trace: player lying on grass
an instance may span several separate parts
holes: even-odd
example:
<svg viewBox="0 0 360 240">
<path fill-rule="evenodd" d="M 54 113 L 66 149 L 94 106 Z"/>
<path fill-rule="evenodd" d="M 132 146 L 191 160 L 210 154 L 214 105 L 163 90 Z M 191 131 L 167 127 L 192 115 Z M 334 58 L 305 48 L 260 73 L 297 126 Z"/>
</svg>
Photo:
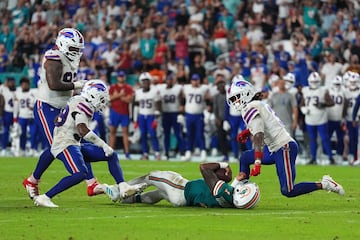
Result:
<svg viewBox="0 0 360 240">
<path fill-rule="evenodd" d="M 35 205 L 47 207 L 59 207 L 51 201 L 54 196 L 71 187 L 79 183 L 86 178 L 88 171 L 84 161 L 90 162 L 103 160 L 108 162 L 109 171 L 117 183 L 116 188 L 118 188 L 120 198 L 125 198 L 143 190 L 147 186 L 144 183 L 130 186 L 124 180 L 123 173 L 118 160 L 117 154 L 113 154 L 113 149 L 109 146 L 92 131 L 88 127 L 89 122 L 92 118 L 94 112 L 97 111 L 101 112 L 106 106 L 109 98 L 107 86 L 100 80 L 89 80 L 79 95 L 70 98 L 66 106 L 57 117 L 55 121 L 54 140 L 51 146 L 51 153 L 63 162 L 66 169 L 71 175 L 67 176 L 60 180 L 57 184 L 44 194 L 35 196 L 34 201 Z M 88 143 L 80 145 L 80 139 L 85 139 Z"/>
<path fill-rule="evenodd" d="M 200 164 L 200 169 L 203 179 L 189 180 L 183 177 L 178 173 L 171 171 L 153 171 L 148 174 L 129 181 L 129 185 L 145 183 L 149 186 L 155 186 L 156 190 L 149 191 L 138 194 L 122 200 L 122 203 L 141 203 L 154 204 L 164 199 L 176 206 L 222 207 L 223 208 L 251 208 L 256 205 L 260 198 L 260 194 L 259 190 L 254 183 L 249 183 L 239 182 L 234 188 L 226 182 L 231 180 L 231 170 L 229 165 L 225 161 L 220 163 L 206 163 Z M 110 198 L 114 201 L 121 200 L 116 185 L 109 186 L 104 184 L 105 191 Z M 255 190 L 251 194 L 250 205 L 243 197 L 244 193 L 242 189 L 245 184 L 252 184 Z M 218 169 L 225 169 L 224 174 L 219 176 Z"/>
<path fill-rule="evenodd" d="M 245 81 L 241 75 L 237 75 L 232 79 L 232 83 L 228 91 L 227 98 L 228 104 L 237 111 L 241 112 L 243 118 L 248 128 L 240 133 L 237 138 L 239 142 L 245 142 L 248 137 L 252 134 L 253 140 L 254 148 L 243 153 L 239 160 L 240 164 L 240 170 L 233 183 L 247 179 L 251 176 L 256 176 L 260 174 L 262 164 L 267 165 L 275 164 L 282 194 L 288 197 L 294 197 L 314 191 L 322 189 L 343 195 L 345 192 L 342 186 L 334 181 L 331 177 L 327 175 L 323 176 L 321 182 L 303 182 L 295 184 L 296 168 L 295 162 L 298 152 L 298 146 L 296 142 L 286 130 L 280 119 L 276 115 L 269 105 L 261 101 L 261 93 L 255 91 L 255 88 L 249 82 Z M 253 163 L 253 169 L 249 169 Z"/>
</svg>

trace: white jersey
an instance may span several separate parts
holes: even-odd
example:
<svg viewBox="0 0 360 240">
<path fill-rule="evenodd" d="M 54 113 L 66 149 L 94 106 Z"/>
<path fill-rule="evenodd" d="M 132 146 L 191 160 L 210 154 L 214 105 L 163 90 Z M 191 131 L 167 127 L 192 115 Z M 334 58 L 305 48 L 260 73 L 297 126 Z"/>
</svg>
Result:
<svg viewBox="0 0 360 240">
<path fill-rule="evenodd" d="M 281 121 L 276 115 L 269 105 L 264 103 L 261 101 L 251 101 L 242 111 L 242 116 L 246 124 L 252 135 L 254 135 L 259 132 L 264 132 L 264 142 L 268 147 L 270 152 L 275 152 L 286 144 L 291 141 L 295 141 L 286 130 L 284 125 Z M 263 124 L 258 124 L 257 118 L 260 118 Z"/>
<path fill-rule="evenodd" d="M 66 148 L 71 145 L 80 145 L 81 136 L 79 134 L 77 128 L 77 124 L 83 123 L 89 126 L 89 123 L 93 116 L 94 111 L 92 107 L 88 104 L 82 96 L 78 95 L 73 97 L 69 100 L 67 105 L 61 112 L 55 123 L 54 134 L 54 138 L 53 143 L 51 147 L 51 151 L 54 156 L 56 156 L 60 153 Z"/>
<path fill-rule="evenodd" d="M 15 92 L 16 91 L 9 91 L 11 90 L 7 87 L 3 85 L 1 85 L 0 88 L 0 94 L 2 94 L 4 98 L 5 103 L 4 104 L 4 111 L 9 112 L 13 112 L 14 110 Z"/>
<path fill-rule="evenodd" d="M 179 100 L 179 96 L 182 90 L 182 86 L 177 84 L 173 85 L 171 88 L 167 88 L 166 84 L 160 84 L 162 85 L 158 85 L 158 92 L 161 98 L 161 101 L 162 111 L 165 112 L 169 113 L 174 112 L 179 112 L 180 104 Z"/>
<path fill-rule="evenodd" d="M 360 89 L 358 88 L 357 88 L 353 90 L 347 89 L 345 91 L 346 100 L 348 101 L 348 106 L 346 110 L 346 120 L 348 121 L 352 121 L 352 115 L 353 111 L 356 101 L 356 100 L 360 93 Z M 359 112 L 358 113 L 359 115 Z"/>
<path fill-rule="evenodd" d="M 139 102 L 139 114 L 146 115 L 154 115 L 156 110 L 156 102 L 160 101 L 160 98 L 157 87 L 153 86 L 151 86 L 149 91 L 148 92 L 144 92 L 142 88 L 135 91 L 135 102 Z"/>
<path fill-rule="evenodd" d="M 327 112 L 326 108 L 319 108 L 315 106 L 316 104 L 321 103 L 325 103 L 325 95 L 326 91 L 327 91 L 325 87 L 320 87 L 316 89 L 311 89 L 308 87 L 304 87 L 302 90 L 305 103 L 305 106 L 309 109 L 309 113 L 305 115 L 305 123 L 309 125 L 320 125 L 325 123 L 328 121 Z"/>
<path fill-rule="evenodd" d="M 209 90 L 209 89 L 208 85 L 200 85 L 199 87 L 195 88 L 190 84 L 186 84 L 183 88 L 183 92 L 186 100 L 185 105 L 185 112 L 191 114 L 202 114 L 206 107 L 205 101 L 205 97 Z"/>
<path fill-rule="evenodd" d="M 33 95 L 30 90 L 26 92 L 23 92 L 21 88 L 18 88 L 15 94 L 18 108 L 17 110 L 14 110 L 14 112 L 17 112 L 19 118 L 32 119 L 34 118 L 33 112 L 34 102 L 35 104 L 34 100 Z"/>
<path fill-rule="evenodd" d="M 62 65 L 62 73 L 60 81 L 66 83 L 75 82 L 77 79 L 77 68 L 73 68 L 67 60 L 66 60 L 64 55 L 58 50 L 51 49 L 45 52 L 40 73 L 40 79 L 38 83 L 39 92 L 38 99 L 53 106 L 53 107 L 60 108 L 64 107 L 69 99 L 73 94 L 73 90 L 63 91 L 56 91 L 50 89 L 46 78 L 46 71 L 44 67 L 46 60 L 54 60 L 61 61 Z"/>
<path fill-rule="evenodd" d="M 345 97 L 345 93 L 343 88 L 338 89 L 338 88 L 331 87 L 329 90 L 329 93 L 335 104 L 335 105 L 331 107 L 327 107 L 328 119 L 330 121 L 341 121 L 342 119 L 342 114 L 344 109 Z"/>
</svg>

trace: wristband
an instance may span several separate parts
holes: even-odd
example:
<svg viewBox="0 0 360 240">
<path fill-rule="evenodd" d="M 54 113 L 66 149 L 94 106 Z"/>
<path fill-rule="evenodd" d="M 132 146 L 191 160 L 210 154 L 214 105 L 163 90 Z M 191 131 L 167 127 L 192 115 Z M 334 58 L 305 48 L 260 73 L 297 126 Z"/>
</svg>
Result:
<svg viewBox="0 0 360 240">
<path fill-rule="evenodd" d="M 18 119 L 17 118 L 13 118 L 13 122 L 16 123 L 18 122 Z"/>
<path fill-rule="evenodd" d="M 237 180 L 236 176 L 231 184 L 232 187 L 234 187 L 241 182 L 238 180 Z"/>
<path fill-rule="evenodd" d="M 257 159 L 262 160 L 263 156 L 263 152 L 259 151 L 255 151 L 254 155 L 255 159 Z"/>
<path fill-rule="evenodd" d="M 257 159 L 256 159 L 254 163 L 256 165 L 261 164 L 261 160 Z"/>
<path fill-rule="evenodd" d="M 229 165 L 229 163 L 225 162 L 220 162 L 218 163 L 220 166 L 220 168 L 227 168 Z"/>
</svg>

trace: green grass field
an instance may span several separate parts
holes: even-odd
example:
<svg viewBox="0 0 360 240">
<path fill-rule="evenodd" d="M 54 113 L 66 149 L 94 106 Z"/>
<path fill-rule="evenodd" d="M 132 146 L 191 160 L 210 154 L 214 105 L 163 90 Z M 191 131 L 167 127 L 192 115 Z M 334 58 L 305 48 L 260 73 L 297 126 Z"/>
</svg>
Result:
<svg viewBox="0 0 360 240">
<path fill-rule="evenodd" d="M 340 240 L 360 239 L 360 168 L 336 166 L 297 166 L 297 181 L 313 181 L 321 179 L 322 175 L 329 174 L 344 187 L 346 192 L 345 196 L 319 191 L 295 198 L 289 199 L 280 195 L 279 186 L 274 167 L 270 166 L 263 166 L 261 175 L 252 178 L 261 188 L 261 199 L 259 205 L 253 210 L 227 209 L 210 209 L 191 207 L 175 208 L 164 201 L 152 206 L 142 204 L 132 205 L 122 205 L 118 203 L 112 203 L 106 195 L 91 197 L 86 196 L 86 183 L 82 183 L 55 197 L 52 202 L 59 205 L 59 209 L 52 209 L 36 207 L 28 197 L 21 183 L 24 177 L 28 176 L 35 166 L 37 160 L 33 158 L 0 158 L 1 189 L 0 194 L 0 239 L 6 240 L 33 239 L 69 239 L 74 240 L 87 239 L 185 239 L 189 240 L 196 239 L 262 239 L 273 240 L 283 239 Z M 198 164 L 188 162 L 120 161 L 127 179 L 142 175 L 152 170 L 171 170 L 179 172 L 188 179 L 193 179 L 201 177 Z M 62 177 L 66 174 L 61 161 L 55 161 L 44 175 L 40 184 L 40 191 L 45 192 Z M 93 164 L 95 174 L 101 182 L 113 183 L 112 178 L 108 172 L 106 163 L 101 162 Z M 237 164 L 232 164 L 233 173 L 238 170 Z"/>
</svg>

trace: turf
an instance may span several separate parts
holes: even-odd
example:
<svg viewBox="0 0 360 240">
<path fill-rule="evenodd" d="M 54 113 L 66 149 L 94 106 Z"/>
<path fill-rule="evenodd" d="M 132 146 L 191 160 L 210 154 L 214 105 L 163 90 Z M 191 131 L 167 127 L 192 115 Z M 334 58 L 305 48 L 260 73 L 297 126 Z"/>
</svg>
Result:
<svg viewBox="0 0 360 240">
<path fill-rule="evenodd" d="M 259 205 L 254 209 L 250 210 L 228 209 L 208 209 L 197 207 L 189 207 L 175 208 L 164 201 L 152 206 L 142 204 L 132 205 L 122 205 L 118 203 L 113 203 L 104 195 L 92 197 L 87 197 L 85 184 L 81 183 L 57 196 L 52 200 L 61 207 L 57 209 L 51 209 L 35 207 L 27 195 L 21 184 L 23 178 L 28 176 L 37 163 L 35 158 L 0 158 L 0 173 L 1 177 L 0 188 L 0 239 L 8 240 L 13 239 L 69 239 L 73 240 L 90 239 L 219 239 L 309 239 L 313 240 L 360 239 L 360 168 L 337 166 L 297 166 L 297 181 L 311 181 L 318 180 L 325 174 L 329 174 L 344 186 L 346 192 L 345 196 L 319 191 L 291 199 L 281 196 L 274 166 L 263 166 L 261 175 L 252 179 L 261 187 L 261 199 Z M 181 173 L 184 177 L 191 179 L 200 178 L 198 163 L 188 162 L 120 161 L 127 179 L 142 175 L 151 170 L 172 170 Z M 66 174 L 63 166 L 60 161 L 55 161 L 44 175 L 40 184 L 40 191 L 45 192 L 62 177 Z M 93 165 L 95 174 L 101 182 L 114 183 L 108 172 L 106 163 L 97 163 Z M 239 168 L 236 164 L 232 164 L 233 173 Z"/>
</svg>

